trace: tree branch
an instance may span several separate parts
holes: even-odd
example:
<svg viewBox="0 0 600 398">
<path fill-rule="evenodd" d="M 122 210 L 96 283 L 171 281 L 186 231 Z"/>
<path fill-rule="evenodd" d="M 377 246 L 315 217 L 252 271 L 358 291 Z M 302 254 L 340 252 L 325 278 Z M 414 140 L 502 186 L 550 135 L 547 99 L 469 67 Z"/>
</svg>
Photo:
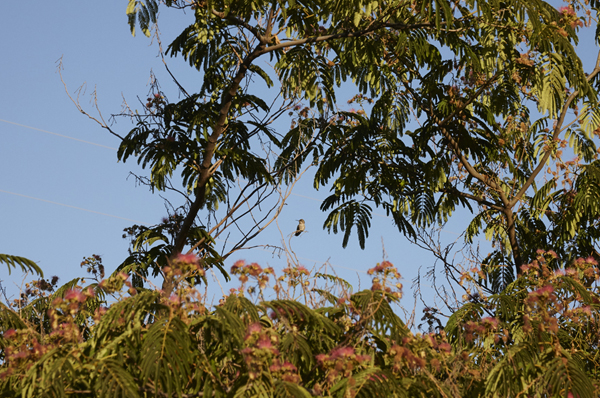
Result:
<svg viewBox="0 0 600 398">
<path fill-rule="evenodd" d="M 182 252 L 188 234 L 201 207 L 205 204 L 206 196 L 206 185 L 212 175 L 217 170 L 212 165 L 212 161 L 217 145 L 218 140 L 224 132 L 229 110 L 239 87 L 247 72 L 252 62 L 261 55 L 264 45 L 260 44 L 255 50 L 246 57 L 229 88 L 224 94 L 221 103 L 221 107 L 218 118 L 211 134 L 208 138 L 196 185 L 195 194 L 196 198 L 192 203 L 188 212 L 176 237 L 172 254 L 176 255 Z M 173 288 L 173 283 L 172 278 L 165 278 L 163 285 L 163 291 L 169 296 Z"/>
<path fill-rule="evenodd" d="M 524 194 L 533 183 L 538 175 L 545 166 L 548 159 L 551 155 L 551 149 L 548 149 L 532 173 L 518 192 L 509 203 L 512 207 L 517 201 L 521 199 Z M 552 139 L 553 141 L 557 140 L 562 130 L 562 126 L 568 110 L 573 102 L 579 94 L 579 90 L 577 90 L 569 96 L 562 109 L 555 127 Z M 589 83 L 600 71 L 600 52 L 599 52 L 594 70 L 587 77 L 586 79 Z"/>
</svg>

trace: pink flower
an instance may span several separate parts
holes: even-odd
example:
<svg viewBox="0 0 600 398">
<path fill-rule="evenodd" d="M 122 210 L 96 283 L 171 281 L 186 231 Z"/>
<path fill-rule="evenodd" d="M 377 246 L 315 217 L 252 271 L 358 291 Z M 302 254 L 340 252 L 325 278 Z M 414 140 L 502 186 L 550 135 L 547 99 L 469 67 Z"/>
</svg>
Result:
<svg viewBox="0 0 600 398">
<path fill-rule="evenodd" d="M 581 311 L 586 314 L 589 315 L 591 315 L 591 307 L 589 306 L 583 306 L 585 307 L 581 307 Z"/>
<path fill-rule="evenodd" d="M 99 317 L 107 313 L 107 308 L 105 307 L 100 307 L 96 309 L 95 314 L 95 315 Z"/>
<path fill-rule="evenodd" d="M 553 292 L 554 290 L 553 286 L 551 285 L 547 285 L 537 290 L 536 289 L 535 293 L 540 294 L 549 294 Z"/>
<path fill-rule="evenodd" d="M 259 264 L 255 263 L 252 263 L 251 265 L 247 267 L 248 269 L 248 273 L 253 276 L 257 276 L 262 272 L 262 268 Z"/>
<path fill-rule="evenodd" d="M 197 263 L 198 260 L 195 254 L 191 253 L 189 254 L 185 254 L 181 253 L 177 256 L 176 260 L 181 262 L 186 263 L 192 264 Z"/>
<path fill-rule="evenodd" d="M 245 260 L 237 260 L 231 268 L 231 273 L 235 274 L 239 269 L 243 268 L 245 264 Z"/>
<path fill-rule="evenodd" d="M 481 321 L 484 325 L 488 325 L 492 327 L 490 328 L 496 329 L 499 323 L 498 319 L 497 319 L 493 317 L 485 317 L 481 319 Z"/>
<path fill-rule="evenodd" d="M 252 324 L 248 327 L 248 333 L 252 334 L 253 333 L 257 333 L 261 331 L 262 329 L 262 325 L 261 327 L 260 323 L 257 322 Z"/>
<path fill-rule="evenodd" d="M 571 6 L 564 6 L 559 8 L 558 12 L 564 16 L 576 16 L 576 12 L 574 10 Z"/>
<path fill-rule="evenodd" d="M 443 352 L 450 353 L 451 351 L 451 345 L 449 343 L 445 342 L 444 342 L 439 345 L 440 352 L 441 351 L 445 351 Z"/>
<path fill-rule="evenodd" d="M 270 371 L 273 372 L 277 372 L 281 370 L 281 367 L 277 361 L 276 363 L 272 364 L 269 368 Z"/>
<path fill-rule="evenodd" d="M 269 337 L 267 336 L 261 336 L 257 343 L 257 347 L 261 349 L 269 349 L 273 347 L 272 343 Z"/>
<path fill-rule="evenodd" d="M 309 275 L 309 271 L 303 266 L 301 265 L 299 266 L 298 266 L 297 270 L 302 274 Z"/>
<path fill-rule="evenodd" d="M 65 293 L 64 298 L 66 300 L 74 300 L 80 302 L 84 302 L 86 298 L 84 294 L 80 291 L 78 290 L 73 289 L 69 290 Z"/>
<path fill-rule="evenodd" d="M 577 270 L 572 268 L 570 268 L 565 270 L 565 274 L 569 276 L 573 276 L 577 274 Z"/>
<path fill-rule="evenodd" d="M 354 355 L 354 348 L 350 347 L 341 347 L 339 348 L 334 350 L 331 354 L 332 359 Z"/>
<path fill-rule="evenodd" d="M 26 358 L 28 355 L 28 353 L 24 351 L 19 351 L 18 353 L 13 356 L 13 358 L 17 359 Z"/>
<path fill-rule="evenodd" d="M 241 352 L 242 354 L 247 355 L 251 354 L 253 352 L 252 348 L 248 347 L 241 350 Z"/>
<path fill-rule="evenodd" d="M 327 361 L 328 356 L 325 354 L 319 354 L 314 358 L 316 358 L 318 362 L 323 363 L 326 359 Z"/>
<path fill-rule="evenodd" d="M 356 359 L 359 363 L 368 362 L 371 360 L 371 356 L 366 354 L 364 355 L 358 355 L 356 358 Z"/>
<path fill-rule="evenodd" d="M 297 368 L 291 363 L 286 361 L 282 366 L 282 369 L 285 371 L 296 372 L 297 370 Z"/>
<path fill-rule="evenodd" d="M 587 257 L 584 261 L 589 264 L 594 265 L 598 265 L 598 263 L 592 256 L 588 256 L 590 257 Z"/>
<path fill-rule="evenodd" d="M 16 332 L 14 329 L 10 329 L 6 331 L 5 331 L 3 335 L 3 337 L 6 339 L 8 339 L 17 333 Z"/>
</svg>

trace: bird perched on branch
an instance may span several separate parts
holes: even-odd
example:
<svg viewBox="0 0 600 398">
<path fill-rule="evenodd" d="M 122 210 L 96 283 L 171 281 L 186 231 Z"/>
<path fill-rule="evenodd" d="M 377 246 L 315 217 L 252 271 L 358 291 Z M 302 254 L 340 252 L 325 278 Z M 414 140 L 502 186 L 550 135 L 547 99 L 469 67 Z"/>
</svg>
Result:
<svg viewBox="0 0 600 398">
<path fill-rule="evenodd" d="M 305 222 L 302 218 L 301 220 L 300 218 L 299 223 L 295 232 L 295 236 L 299 236 L 303 231 L 304 233 L 305 227 Z"/>
</svg>

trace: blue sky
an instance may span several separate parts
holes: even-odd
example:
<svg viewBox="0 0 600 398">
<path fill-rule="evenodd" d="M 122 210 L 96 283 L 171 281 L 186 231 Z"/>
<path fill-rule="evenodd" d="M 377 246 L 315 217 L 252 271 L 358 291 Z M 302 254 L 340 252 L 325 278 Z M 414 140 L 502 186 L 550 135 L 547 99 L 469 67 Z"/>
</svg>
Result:
<svg viewBox="0 0 600 398">
<path fill-rule="evenodd" d="M 163 200 L 143 186 L 137 186 L 129 173 L 145 174 L 134 162 L 118 163 L 115 148 L 120 144 L 117 139 L 78 111 L 66 94 L 56 69 L 61 56 L 64 67 L 63 76 L 71 93 L 86 81 L 88 94 L 81 97 L 81 104 L 93 114 L 94 110 L 88 96 L 96 86 L 99 106 L 105 117 L 120 112 L 123 96 L 131 104 L 136 104 L 138 95 L 144 102 L 149 90 L 149 75 L 152 70 L 171 102 L 178 100 L 176 88 L 163 67 L 156 44 L 141 34 L 131 37 L 125 13 L 127 1 L 98 2 L 78 0 L 67 0 L 58 2 L 1 2 L 0 7 L 0 47 L 3 55 L 0 59 L 0 192 L 0 252 L 27 257 L 37 262 L 48 276 L 58 275 L 63 283 L 85 273 L 79 265 L 84 256 L 100 254 L 109 273 L 127 257 L 127 242 L 121 237 L 123 229 L 135 223 L 155 224 L 166 215 Z M 410 245 L 387 218 L 375 215 L 366 250 L 359 250 L 354 234 L 347 249 L 342 249 L 342 235 L 330 235 L 321 227 L 327 215 L 319 210 L 320 200 L 326 196 L 327 190 L 315 191 L 310 180 L 305 178 L 295 189 L 278 221 L 284 235 L 293 231 L 299 218 L 306 219 L 308 233 L 293 240 L 294 249 L 301 262 L 308 268 L 330 262 L 338 274 L 358 286 L 360 275 L 362 287 L 370 286 L 365 271 L 382 260 L 382 241 L 389 260 L 397 266 L 404 278 L 405 292 L 404 307 L 412 308 L 410 285 L 420 266 L 423 272 L 433 264 L 433 258 L 422 250 Z M 186 25 L 192 16 L 162 8 L 159 24 L 164 44 L 168 44 Z M 286 266 L 285 259 L 276 257 L 266 250 L 255 249 L 232 255 L 227 265 L 241 259 L 280 269 Z M 202 77 L 181 59 L 169 59 L 170 68 L 190 92 L 200 87 Z M 10 294 L 16 294 L 22 278 L 19 272 L 8 273 L 5 267 L 0 267 L 0 278 Z M 279 245 L 282 235 L 273 223 L 266 231 L 251 243 L 257 245 Z M 459 215 L 442 235 L 448 243 L 456 238 L 465 218 Z M 113 128 L 124 136 L 131 126 L 122 118 Z"/>
</svg>

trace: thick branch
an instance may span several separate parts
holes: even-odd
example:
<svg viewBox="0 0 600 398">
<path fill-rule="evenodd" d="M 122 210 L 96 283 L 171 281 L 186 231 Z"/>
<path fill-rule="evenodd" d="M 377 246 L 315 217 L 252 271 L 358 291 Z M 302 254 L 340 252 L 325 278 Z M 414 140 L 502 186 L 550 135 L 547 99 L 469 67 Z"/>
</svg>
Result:
<svg viewBox="0 0 600 398">
<path fill-rule="evenodd" d="M 246 74 L 252 62 L 259 57 L 264 46 L 261 44 L 251 53 L 245 59 L 227 91 L 223 95 L 219 116 L 213 128 L 212 134 L 208 137 L 203 159 L 200 168 L 200 172 L 196 182 L 195 197 L 176 237 L 172 254 L 176 255 L 182 252 L 187 236 L 199 211 L 205 203 L 206 197 L 206 185 L 212 175 L 217 169 L 212 167 L 212 161 L 217 145 L 219 139 L 225 131 L 228 114 L 234 98 L 240 85 Z M 172 278 L 166 277 L 163 283 L 163 289 L 165 294 L 169 295 L 173 289 Z"/>
<path fill-rule="evenodd" d="M 449 141 L 451 149 L 470 175 L 483 183 L 498 192 L 503 203 L 506 205 L 508 201 L 500 187 L 494 179 L 480 173 L 472 166 L 462 152 L 459 144 L 452 136 L 445 126 L 451 120 L 479 97 L 498 77 L 498 72 L 494 76 L 483 85 L 466 101 L 459 107 L 458 107 L 442 120 L 435 115 L 432 107 L 423 107 L 432 119 L 440 128 L 442 135 Z M 405 82 L 403 82 L 406 87 L 417 101 L 423 102 Z"/>
<path fill-rule="evenodd" d="M 504 211 L 504 208 L 500 206 L 478 196 L 466 193 L 458 190 L 459 189 L 454 188 L 453 189 L 449 190 L 451 189 L 444 190 L 444 192 L 451 192 L 458 195 L 474 201 L 480 204 L 480 205 L 484 205 L 492 209 L 499 211 Z"/>
<path fill-rule="evenodd" d="M 373 25 L 366 29 L 359 31 L 347 31 L 342 33 L 319 36 L 295 40 L 287 41 L 265 48 L 262 54 L 266 53 L 276 51 L 281 49 L 310 43 L 314 43 L 345 38 L 361 37 L 367 34 L 382 28 L 394 28 L 400 30 L 416 29 L 426 27 L 433 27 L 435 24 L 428 23 L 414 24 L 410 25 L 404 24 L 389 24 L 385 23 L 383 24 Z"/>
<path fill-rule="evenodd" d="M 520 250 L 518 242 L 516 235 L 516 227 L 514 223 L 514 214 L 511 207 L 505 209 L 504 213 L 506 218 L 507 224 L 507 232 L 509 239 L 509 243 L 510 243 L 516 270 L 517 276 L 521 276 L 522 272 L 521 266 L 523 265 L 523 261 Z"/>
</svg>

